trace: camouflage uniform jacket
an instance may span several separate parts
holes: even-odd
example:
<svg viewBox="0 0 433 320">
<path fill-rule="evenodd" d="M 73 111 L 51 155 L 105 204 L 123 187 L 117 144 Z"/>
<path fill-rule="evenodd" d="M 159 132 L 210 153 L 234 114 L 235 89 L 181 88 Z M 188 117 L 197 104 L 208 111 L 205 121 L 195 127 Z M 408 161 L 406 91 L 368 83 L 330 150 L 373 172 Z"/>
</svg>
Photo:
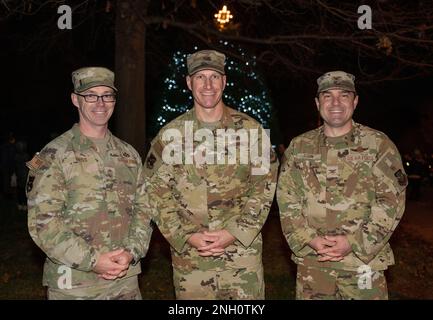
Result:
<svg viewBox="0 0 433 320">
<path fill-rule="evenodd" d="M 403 215 L 405 204 L 405 189 L 407 181 L 398 150 L 386 135 L 380 132 L 353 122 L 353 129 L 343 137 L 331 138 L 324 135 L 323 126 L 294 138 L 285 153 L 285 160 L 282 166 L 277 189 L 277 198 L 280 210 L 280 216 L 283 232 L 289 245 L 293 252 L 292 258 L 297 264 L 355 271 L 359 266 L 367 264 L 374 270 L 383 270 L 394 263 L 394 257 L 388 241 Z M 315 237 L 324 235 L 347 235 L 352 251 L 341 262 L 318 262 L 316 252 L 307 244 Z"/>
<path fill-rule="evenodd" d="M 196 164 L 167 164 L 162 161 L 163 148 L 169 144 L 161 139 L 163 134 L 168 129 L 177 129 L 185 136 L 185 123 L 193 124 L 194 132 L 202 127 L 195 114 L 195 109 L 193 108 L 165 126 L 154 140 L 144 165 L 150 188 L 149 195 L 159 211 L 154 218 L 161 232 L 171 245 L 173 267 L 182 272 L 197 270 L 208 271 L 219 271 L 234 268 L 261 266 L 262 240 L 260 231 L 267 217 L 275 192 L 277 175 L 278 161 L 272 149 L 270 151 L 270 168 L 266 174 L 258 175 L 251 175 L 251 167 L 256 164 L 241 162 L 239 155 L 234 164 Z M 229 231 L 236 239 L 234 243 L 226 248 L 226 253 L 219 257 L 200 257 L 196 249 L 189 245 L 186 240 L 193 233 L 207 229 L 211 231 L 225 229 Z M 240 129 L 261 129 L 260 123 L 242 113 L 225 106 L 223 116 L 217 128 L 213 129 L 214 137 L 217 129 L 232 129 L 236 132 Z M 185 139 L 182 138 L 183 159 L 185 159 Z M 261 137 L 254 141 L 261 146 Z M 235 150 L 239 150 L 239 144 L 237 144 Z M 194 149 L 198 143 L 194 141 Z"/>
<path fill-rule="evenodd" d="M 141 160 L 134 148 L 114 136 L 109 131 L 109 136 L 105 158 L 99 154 L 93 142 L 82 134 L 77 124 L 73 128 L 52 141 L 28 163 L 30 169 L 27 185 L 28 207 L 28 225 L 30 234 L 34 241 L 47 255 L 44 270 L 43 284 L 53 288 L 64 289 L 91 286 L 108 282 L 98 277 L 92 270 L 100 254 L 122 247 L 127 240 L 131 219 L 139 214 L 143 217 L 142 204 L 136 204 L 136 191 L 141 189 L 143 182 Z M 130 266 L 126 278 L 140 273 L 140 265 Z M 148 237 L 142 241 L 149 241 L 151 230 L 148 223 L 141 226 Z"/>
</svg>

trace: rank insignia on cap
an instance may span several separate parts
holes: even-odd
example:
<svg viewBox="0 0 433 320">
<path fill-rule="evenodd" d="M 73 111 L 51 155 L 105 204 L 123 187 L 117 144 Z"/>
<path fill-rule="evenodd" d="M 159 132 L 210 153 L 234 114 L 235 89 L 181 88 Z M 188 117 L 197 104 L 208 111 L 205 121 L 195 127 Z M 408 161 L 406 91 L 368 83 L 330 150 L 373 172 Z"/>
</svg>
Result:
<svg viewBox="0 0 433 320">
<path fill-rule="evenodd" d="M 39 155 L 38 152 L 30 161 L 26 162 L 26 166 L 31 170 L 36 170 L 43 166 L 45 162 Z"/>
</svg>

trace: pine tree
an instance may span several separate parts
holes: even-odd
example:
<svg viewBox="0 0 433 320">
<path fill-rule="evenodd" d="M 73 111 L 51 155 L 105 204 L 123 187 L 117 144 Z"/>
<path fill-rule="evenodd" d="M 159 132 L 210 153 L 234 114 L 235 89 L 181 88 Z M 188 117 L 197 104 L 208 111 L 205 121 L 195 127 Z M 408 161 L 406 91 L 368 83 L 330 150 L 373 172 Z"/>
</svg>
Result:
<svg viewBox="0 0 433 320">
<path fill-rule="evenodd" d="M 248 55 L 242 47 L 221 41 L 221 46 L 236 52 L 243 60 L 227 57 L 225 66 L 227 77 L 227 83 L 224 91 L 223 100 L 226 105 L 245 113 L 251 116 L 261 123 L 263 127 L 268 128 L 271 126 L 271 113 L 272 107 L 266 86 L 261 77 L 255 69 L 256 65 L 256 58 Z M 156 112 L 153 112 L 153 118 L 150 126 L 151 132 L 151 136 L 155 136 L 160 128 L 178 116 L 191 108 L 193 104 L 193 100 L 191 94 L 186 85 L 185 76 L 187 72 L 186 61 L 188 53 L 178 51 L 173 54 L 171 63 L 168 66 L 167 74 L 164 79 L 161 102 L 157 106 Z M 197 51 L 198 47 L 194 47 L 190 53 Z"/>
</svg>

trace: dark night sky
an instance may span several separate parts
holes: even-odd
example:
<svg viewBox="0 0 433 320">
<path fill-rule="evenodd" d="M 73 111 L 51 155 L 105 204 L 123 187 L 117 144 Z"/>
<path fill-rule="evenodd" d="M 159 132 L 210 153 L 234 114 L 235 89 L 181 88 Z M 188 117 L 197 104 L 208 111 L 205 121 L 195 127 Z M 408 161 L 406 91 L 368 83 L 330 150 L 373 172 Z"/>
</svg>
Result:
<svg viewBox="0 0 433 320">
<path fill-rule="evenodd" d="M 76 111 L 69 98 L 72 87 L 70 76 L 71 71 L 84 65 L 101 65 L 114 69 L 114 37 L 111 25 L 105 21 L 90 21 L 70 31 L 58 31 L 54 19 L 52 28 L 46 31 L 45 38 L 37 39 L 32 38 L 41 17 L 24 20 L 17 19 L 12 22 L 2 23 L 0 38 L 2 42 L 0 57 L 2 74 L 1 97 L 1 132 L 2 137 L 10 131 L 28 140 L 31 152 L 36 151 L 49 141 L 51 133 L 61 133 L 69 129 L 77 119 Z M 416 144 L 410 134 L 420 129 L 423 111 L 431 115 L 433 106 L 432 75 L 421 78 L 403 81 L 391 81 L 384 83 L 359 85 L 360 102 L 354 118 L 365 125 L 384 131 L 402 148 L 408 148 Z M 295 77 L 264 66 L 258 66 L 265 77 L 274 106 L 277 112 L 284 141 L 287 145 L 293 136 L 315 127 L 317 122 L 317 114 L 313 98 L 317 87 L 314 76 Z M 147 70 L 147 104 L 155 104 L 158 99 L 156 85 L 160 70 L 167 62 L 162 58 L 156 59 L 154 52 L 146 52 Z M 159 45 L 159 49 L 168 53 L 179 48 L 179 40 L 160 44 L 148 43 L 148 47 L 152 49 Z M 323 58 L 329 70 L 341 69 L 339 57 L 331 56 Z M 101 24 L 99 32 L 91 35 L 86 34 L 86 24 Z M 170 29 L 159 31 L 164 33 L 163 39 L 172 39 L 177 36 L 176 30 Z M 357 68 L 354 63 L 352 70 L 347 70 L 357 75 Z M 121 102 L 117 107 L 117 112 L 121 112 Z M 58 17 L 54 10 L 52 19 Z M 22 48 L 25 43 L 30 48 Z M 54 43 L 52 47 L 45 44 Z"/>
</svg>

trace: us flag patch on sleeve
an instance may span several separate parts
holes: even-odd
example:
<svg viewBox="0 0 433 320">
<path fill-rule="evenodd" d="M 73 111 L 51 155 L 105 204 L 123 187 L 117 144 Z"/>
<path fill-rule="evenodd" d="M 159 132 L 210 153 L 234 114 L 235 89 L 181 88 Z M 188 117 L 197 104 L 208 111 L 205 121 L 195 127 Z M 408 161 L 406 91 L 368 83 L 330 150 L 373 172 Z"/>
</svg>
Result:
<svg viewBox="0 0 433 320">
<path fill-rule="evenodd" d="M 26 166 L 31 170 L 36 170 L 43 166 L 45 162 L 39 155 L 37 152 L 35 155 L 30 161 L 26 162 Z"/>
</svg>

